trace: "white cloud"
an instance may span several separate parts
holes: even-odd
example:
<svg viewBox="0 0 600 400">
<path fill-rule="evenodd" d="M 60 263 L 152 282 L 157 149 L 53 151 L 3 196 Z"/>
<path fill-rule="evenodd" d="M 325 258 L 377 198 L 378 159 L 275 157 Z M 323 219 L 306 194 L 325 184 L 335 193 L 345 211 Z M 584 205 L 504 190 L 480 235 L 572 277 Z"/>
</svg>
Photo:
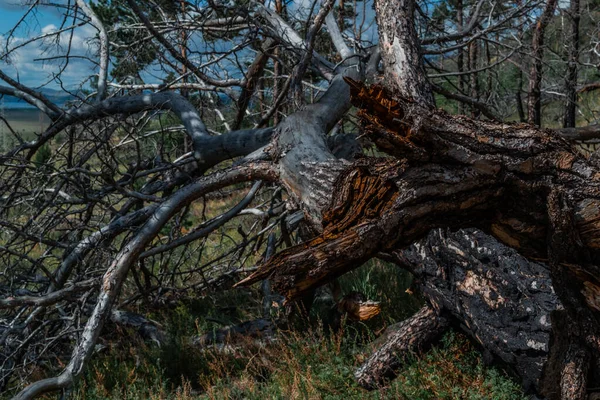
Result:
<svg viewBox="0 0 600 400">
<path fill-rule="evenodd" d="M 56 25 L 52 24 L 47 24 L 49 25 L 44 26 L 41 31 L 42 34 L 47 34 L 56 31 L 57 29 Z"/>
<path fill-rule="evenodd" d="M 64 85 L 68 87 L 77 87 L 96 71 L 94 63 L 86 58 L 95 60 L 97 50 L 96 31 L 92 26 L 77 27 L 74 31 L 68 31 L 55 35 L 47 36 L 42 39 L 19 48 L 10 54 L 10 58 L 6 62 L 0 61 L 0 67 L 13 77 L 18 79 L 27 86 L 35 87 L 49 82 L 53 82 L 48 86 L 53 87 L 58 86 L 60 80 L 54 78 L 59 76 Z M 59 29 L 55 24 L 49 23 L 35 30 L 30 30 L 21 36 L 13 37 L 10 43 L 11 48 L 17 47 L 33 37 L 52 33 Z M 5 38 L 0 36 L 0 43 L 4 50 Z M 67 60 L 65 56 L 71 57 Z"/>
</svg>

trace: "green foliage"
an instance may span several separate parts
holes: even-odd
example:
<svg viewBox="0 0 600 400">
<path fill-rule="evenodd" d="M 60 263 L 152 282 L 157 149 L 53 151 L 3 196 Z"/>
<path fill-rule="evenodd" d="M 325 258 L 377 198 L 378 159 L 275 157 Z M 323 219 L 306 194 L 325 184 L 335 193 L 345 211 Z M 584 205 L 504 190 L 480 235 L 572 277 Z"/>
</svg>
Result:
<svg viewBox="0 0 600 400">
<path fill-rule="evenodd" d="M 400 387 L 403 395 L 410 399 L 434 400 L 443 399 L 468 399 L 473 400 L 496 399 L 517 400 L 526 398 L 521 391 L 517 383 L 508 378 L 506 374 L 497 369 L 485 367 L 479 354 L 465 337 L 454 332 L 450 332 L 445 335 L 440 344 L 429 351 L 424 357 L 415 360 L 406 368 L 402 372 L 394 383 L 394 386 Z"/>
<path fill-rule="evenodd" d="M 353 291 L 359 292 L 365 295 L 369 299 L 381 302 L 382 312 L 382 316 L 387 322 L 391 323 L 404 320 L 418 310 L 422 304 L 421 299 L 407 291 L 412 282 L 412 276 L 391 263 L 384 262 L 378 259 L 372 259 L 359 268 L 344 275 L 339 279 L 343 295 Z"/>
<path fill-rule="evenodd" d="M 43 144 L 38 150 L 35 154 L 33 158 L 33 161 L 38 168 L 41 168 L 47 165 L 47 164 L 50 160 L 52 156 L 52 151 L 49 145 L 50 144 Z"/>
<path fill-rule="evenodd" d="M 128 77 L 137 77 L 142 70 L 156 60 L 158 55 L 157 49 L 145 40 L 146 32 L 142 30 L 131 29 L 110 30 L 109 39 L 121 45 L 112 50 L 115 61 L 111 74 L 116 80 L 122 80 Z M 128 25 L 135 17 L 125 0 L 100 0 L 95 4 L 91 2 L 91 7 L 108 29 L 119 24 Z M 141 9 L 146 12 L 151 20 L 158 18 L 156 10 L 148 0 L 137 1 Z M 177 2 L 161 0 L 156 2 L 165 10 L 174 14 Z"/>
</svg>

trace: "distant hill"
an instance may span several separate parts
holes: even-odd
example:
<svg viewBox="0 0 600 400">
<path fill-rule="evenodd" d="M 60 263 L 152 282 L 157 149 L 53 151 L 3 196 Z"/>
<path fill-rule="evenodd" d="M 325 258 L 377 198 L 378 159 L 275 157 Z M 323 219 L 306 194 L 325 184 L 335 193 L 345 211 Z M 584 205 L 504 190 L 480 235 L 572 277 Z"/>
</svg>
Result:
<svg viewBox="0 0 600 400">
<path fill-rule="evenodd" d="M 69 101 L 74 100 L 74 97 L 64 91 L 52 89 L 47 89 L 45 88 L 40 91 L 51 101 L 61 107 L 65 105 L 65 103 Z M 0 103 L 3 102 L 5 108 L 10 109 L 31 108 L 35 108 L 35 107 L 22 100 L 12 96 L 6 96 L 6 95 L 0 98 Z"/>
</svg>

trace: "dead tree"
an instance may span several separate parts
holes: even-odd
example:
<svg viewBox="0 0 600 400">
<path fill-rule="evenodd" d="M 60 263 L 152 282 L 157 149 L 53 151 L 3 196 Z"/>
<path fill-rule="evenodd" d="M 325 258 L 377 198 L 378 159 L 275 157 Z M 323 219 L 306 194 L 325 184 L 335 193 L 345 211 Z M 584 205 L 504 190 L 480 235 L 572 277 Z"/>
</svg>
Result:
<svg viewBox="0 0 600 400">
<path fill-rule="evenodd" d="M 594 173 L 597 164 L 580 156 L 561 138 L 549 131 L 540 131 L 528 125 L 515 125 L 473 121 L 465 117 L 454 117 L 433 109 L 420 79 L 413 79 L 418 68 L 394 65 L 393 60 L 400 54 L 415 62 L 418 46 L 415 35 L 410 35 L 411 18 L 384 13 L 379 9 L 380 46 L 393 55 L 384 80 L 385 87 L 365 87 L 350 79 L 346 80 L 353 88 L 353 102 L 359 108 L 365 130 L 380 148 L 394 156 L 395 160 L 361 160 L 346 169 L 332 186 L 333 196 L 330 204 L 322 213 L 323 233 L 309 242 L 279 253 L 241 284 L 248 284 L 269 276 L 278 291 L 293 299 L 310 289 L 331 280 L 380 252 L 406 247 L 435 227 L 479 227 L 529 257 L 546 260 L 554 286 L 565 310 L 553 318 L 567 318 L 570 328 L 568 332 L 553 332 L 553 359 L 573 361 L 575 368 L 565 371 L 562 362 L 546 364 L 544 374 L 548 376 L 563 376 L 558 380 L 546 379 L 541 391 L 550 397 L 568 393 L 583 399 L 590 361 L 598 357 L 600 327 L 598 323 L 598 273 L 594 261 L 598 256 L 593 235 L 598 207 Z M 422 333 L 424 328 L 422 315 L 406 325 L 403 332 L 410 337 L 413 330 L 426 341 L 431 337 Z M 535 352 L 547 345 L 547 340 L 537 341 L 530 339 L 529 349 Z M 316 179 L 330 163 L 310 167 Z M 438 307 L 437 313 L 445 311 L 433 295 L 438 290 L 424 291 Z M 462 309 L 458 320 L 468 325 L 469 313 Z M 493 293 L 496 279 L 484 284 Z M 432 323 L 430 327 L 434 335 L 439 329 L 439 324 Z M 416 335 L 411 346 L 419 349 L 420 343 Z M 541 375 L 541 365 L 537 362 L 537 376 Z M 544 311 L 551 312 L 555 303 Z M 379 2 L 384 7 L 390 3 Z"/>
<path fill-rule="evenodd" d="M 431 323 L 444 319 L 448 323 L 431 329 L 427 333 L 433 337 L 423 341 L 416 335 L 407 335 L 411 330 L 394 328 L 392 334 L 399 337 L 403 335 L 405 342 L 413 340 L 415 345 L 400 347 L 393 340 L 375 352 L 356 372 L 356 376 L 361 385 L 368 387 L 376 387 L 385 383 L 386 379 L 394 376 L 394 364 L 382 363 L 383 358 L 418 350 L 437 338 L 449 322 L 457 329 L 467 334 L 482 349 L 485 362 L 497 361 L 506 366 L 521 379 L 525 391 L 540 391 L 541 366 L 548 360 L 552 330 L 551 315 L 561 307 L 552 286 L 549 267 L 542 263 L 531 262 L 510 248 L 477 230 L 460 230 L 455 232 L 439 229 L 433 231 L 423 240 L 405 250 L 379 255 L 411 273 L 415 278 L 414 286 L 422 293 L 437 312 L 429 311 Z"/>
<path fill-rule="evenodd" d="M 577 84 L 578 70 L 577 66 L 579 58 L 580 36 L 579 30 L 581 16 L 580 9 L 580 4 L 579 0 L 571 0 L 568 15 L 571 22 L 571 31 L 569 35 L 569 45 L 567 71 L 565 81 L 567 99 L 563 121 L 563 127 L 567 128 L 576 127 L 577 94 Z"/>
<path fill-rule="evenodd" d="M 600 180 L 598 160 L 583 158 L 559 132 L 534 127 L 450 115 L 435 108 L 413 17 L 414 1 L 378 0 L 376 4 L 380 52 L 370 48 L 351 50 L 326 6 L 315 15 L 314 30 L 324 22 L 341 61 L 337 65 L 315 50 L 311 35 L 305 41 L 281 15 L 258 3 L 244 13 L 214 4 L 226 17 L 203 20 L 195 29 L 236 30 L 261 31 L 281 46 L 298 62 L 290 71 L 312 71 L 330 84 L 317 101 L 281 119 L 275 127 L 244 129 L 213 135 L 190 100 L 166 88 L 236 95 L 233 87 L 253 93 L 269 50 L 257 56 L 255 73 L 238 80 L 209 67 L 222 56 L 238 57 L 236 44 L 225 56 L 216 52 L 207 64 L 197 65 L 170 42 L 170 20 L 157 20 L 141 2 L 128 1 L 137 28 L 146 33 L 139 41 L 157 48 L 158 58 L 178 71 L 183 64 L 191 76 L 181 85 L 177 79 L 162 86 L 112 83 L 117 90 L 70 108 L 60 108 L 41 94 L 2 74 L 9 87 L 0 88 L 39 107 L 53 119 L 53 124 L 32 141 L 22 141 L 2 157 L 2 227 L 6 244 L 0 251 L 10 268 L 0 307 L 8 312 L 2 318 L 2 370 L 9 378 L 16 364 L 28 366 L 45 356 L 58 343 L 71 350 L 61 374 L 27 385 L 15 398 L 28 399 L 75 384 L 93 355 L 96 342 L 114 307 L 154 294 L 157 302 L 165 289 L 187 281 L 193 272 L 212 273 L 190 291 L 250 274 L 237 285 L 247 285 L 268 278 L 276 292 L 293 301 L 374 257 L 389 257 L 416 275 L 428 306 L 401 325 L 388 348 L 423 351 L 449 324 L 463 328 L 491 355 L 502 360 L 524 378 L 524 383 L 552 398 L 584 398 L 587 377 L 596 374 L 600 348 L 598 320 L 600 284 L 598 271 Z M 168 159 L 141 157 L 139 128 L 149 123 L 145 115 L 167 109 L 180 120 L 194 151 Z M 188 271 L 180 267 L 188 248 L 245 211 L 264 220 L 238 232 L 242 238 L 229 252 Z M 354 104 L 357 108 L 362 133 L 390 157 L 344 160 L 331 150 L 327 135 Z M 237 206 L 188 230 L 181 222 L 196 203 L 209 193 L 256 182 Z M 261 246 L 276 225 L 283 234 L 297 228 L 300 214 L 306 240 L 276 253 L 257 268 L 244 268 L 248 254 Z M 357 374 L 366 386 L 376 386 L 398 361 L 382 350 L 383 356 Z M 514 249 L 510 252 L 479 232 L 465 231 L 468 238 L 438 236 L 415 247 L 409 247 L 439 228 L 478 228 Z M 55 156 L 62 161 L 37 165 L 32 161 L 40 149 L 66 131 L 71 137 Z M 274 196 L 256 209 L 246 209 L 262 184 L 279 186 L 288 196 L 285 204 Z M 487 257 L 522 264 L 522 269 L 488 271 L 476 245 L 485 243 Z M 461 40 L 476 31 L 484 2 L 479 2 L 463 31 L 445 36 L 446 41 Z M 279 95 L 255 124 L 267 124 L 288 90 L 275 84 Z M 120 300 L 128 283 L 137 289 L 138 294 Z M 137 151 L 118 153 L 124 142 L 137 146 Z M 500 308 L 514 317 L 497 320 L 493 315 Z M 548 269 L 518 257 L 514 250 L 531 260 L 546 262 Z M 522 294 L 533 296 L 534 311 L 530 312 Z M 216 262 L 230 255 L 235 268 Z M 123 96 L 119 90 L 154 91 Z M 202 4 L 187 4 L 189 10 L 201 12 Z M 136 159 L 126 168 L 119 164 L 123 158 Z M 230 158 L 239 158 L 233 165 L 217 168 Z M 92 170 L 88 162 L 92 157 L 100 167 Z M 506 22 L 502 19 L 489 25 L 491 30 Z M 524 335 L 508 341 L 519 328 Z M 206 108 L 213 107 L 214 97 L 208 98 Z M 385 69 L 378 80 L 380 59 Z M 493 329 L 507 340 L 496 340 Z M 551 296 L 550 279 L 558 297 Z M 215 111 L 220 124 L 227 119 Z M 87 183 L 72 177 L 86 175 Z"/>
<path fill-rule="evenodd" d="M 536 126 L 541 126 L 541 93 L 542 75 L 544 48 L 544 38 L 546 29 L 555 11 L 557 1 L 549 0 L 546 4 L 543 11 L 535 25 L 532 42 L 532 62 L 529 77 L 528 117 L 528 122 Z"/>
</svg>

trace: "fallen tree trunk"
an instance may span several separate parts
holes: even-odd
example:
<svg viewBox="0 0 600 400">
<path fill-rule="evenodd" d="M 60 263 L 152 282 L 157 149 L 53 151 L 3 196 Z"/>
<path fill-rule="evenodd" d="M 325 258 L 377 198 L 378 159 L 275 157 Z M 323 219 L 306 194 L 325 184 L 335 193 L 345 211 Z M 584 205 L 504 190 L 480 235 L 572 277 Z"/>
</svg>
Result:
<svg viewBox="0 0 600 400">
<path fill-rule="evenodd" d="M 531 259 L 544 260 L 550 267 L 550 276 L 570 321 L 569 339 L 597 359 L 600 352 L 600 269 L 600 170 L 595 160 L 584 159 L 567 142 L 547 131 L 523 124 L 506 124 L 471 120 L 466 117 L 449 115 L 401 98 L 393 99 L 380 87 L 366 88 L 348 78 L 366 132 L 378 146 L 398 159 L 362 159 L 343 169 L 331 187 L 326 188 L 327 182 L 315 176 L 314 182 L 321 182 L 319 193 L 332 193 L 330 206 L 322 213 L 323 232 L 311 241 L 285 250 L 277 254 L 240 284 L 249 284 L 268 277 L 272 280 L 275 290 L 293 299 L 357 267 L 377 253 L 406 248 L 437 227 L 478 227 Z M 335 171 L 336 161 L 325 160 L 301 168 L 303 180 L 311 181 L 311 172 Z M 498 284 L 497 277 L 485 285 Z M 566 360 L 569 354 L 561 354 L 561 358 Z"/>
<path fill-rule="evenodd" d="M 581 398 L 585 395 L 587 368 L 598 365 L 600 293 L 598 262 L 600 258 L 600 166 L 593 160 L 583 160 L 564 140 L 530 126 L 477 121 L 464 117 L 453 117 L 430 108 L 432 100 L 420 61 L 411 1 L 387 2 L 380 0 L 376 6 L 381 33 L 380 40 L 386 73 L 386 85 L 400 96 L 411 96 L 411 100 L 390 97 L 381 87 L 366 88 L 344 76 L 359 80 L 364 76 L 363 61 L 345 56 L 325 94 L 316 102 L 287 118 L 273 130 L 243 130 L 233 135 L 209 136 L 197 112 L 176 96 L 161 94 L 109 101 L 74 112 L 31 143 L 20 146 L 12 155 L 28 149 L 30 158 L 40 146 L 70 124 L 111 114 L 167 107 L 158 100 L 171 100 L 193 140 L 196 160 L 200 170 L 226 157 L 245 155 L 249 149 L 263 146 L 273 136 L 271 144 L 260 151 L 273 162 L 248 164 L 211 175 L 186 186 L 155 207 L 139 222 L 148 221 L 122 248 L 105 273 L 95 307 L 66 368 L 58 377 L 37 382 L 22 391 L 18 398 L 29 398 L 70 385 L 80 376 L 93 351 L 95 343 L 129 270 L 177 211 L 205 193 L 238 182 L 258 179 L 278 181 L 305 212 L 305 219 L 318 237 L 277 254 L 243 283 L 248 284 L 264 278 L 273 279 L 275 290 L 294 300 L 384 251 L 391 252 L 406 248 L 437 227 L 479 227 L 531 258 L 547 260 L 553 282 L 565 309 L 563 325 L 553 325 L 551 356 L 555 363 L 547 363 L 543 381 L 549 383 L 548 393 Z M 493 354 L 521 368 L 528 360 L 542 355 L 493 339 L 493 317 L 472 312 L 479 298 L 499 304 L 491 295 L 501 293 L 502 273 L 489 275 L 482 269 L 455 268 L 451 271 L 432 264 L 435 273 L 422 272 L 422 288 L 438 310 L 449 309 L 451 317 L 462 322 L 476 336 L 488 332 L 480 341 Z M 395 159 L 363 159 L 351 164 L 337 160 L 328 149 L 325 136 L 350 108 L 350 84 L 367 135 Z M 436 336 L 426 309 L 422 318 L 415 317 L 402 326 L 422 329 L 427 338 Z M 396 348 L 419 350 L 426 346 L 406 330 L 399 333 Z M 500 321 L 500 327 L 510 330 L 519 325 L 519 320 Z M 509 359 L 515 347 L 524 357 Z M 452 298 L 462 301 L 462 309 L 449 302 Z M 89 250 L 88 242 L 73 260 Z M 520 299 L 506 308 L 518 310 Z M 383 370 L 394 370 L 391 359 Z M 69 262 L 66 275 L 78 261 Z M 277 22 L 276 26 L 289 32 L 289 28 Z M 165 38 L 152 31 L 163 45 Z M 497 313 L 488 303 L 487 313 Z"/>
<path fill-rule="evenodd" d="M 464 332 L 483 349 L 488 361 L 494 359 L 509 367 L 521 379 L 523 388 L 527 391 L 539 391 L 542 371 L 550 350 L 551 314 L 562 307 L 552 287 L 549 267 L 543 264 L 529 261 L 515 251 L 477 230 L 462 230 L 455 232 L 435 230 L 423 240 L 407 249 L 393 252 L 385 258 L 414 274 L 414 284 L 430 304 L 447 315 L 454 327 Z"/>
</svg>

